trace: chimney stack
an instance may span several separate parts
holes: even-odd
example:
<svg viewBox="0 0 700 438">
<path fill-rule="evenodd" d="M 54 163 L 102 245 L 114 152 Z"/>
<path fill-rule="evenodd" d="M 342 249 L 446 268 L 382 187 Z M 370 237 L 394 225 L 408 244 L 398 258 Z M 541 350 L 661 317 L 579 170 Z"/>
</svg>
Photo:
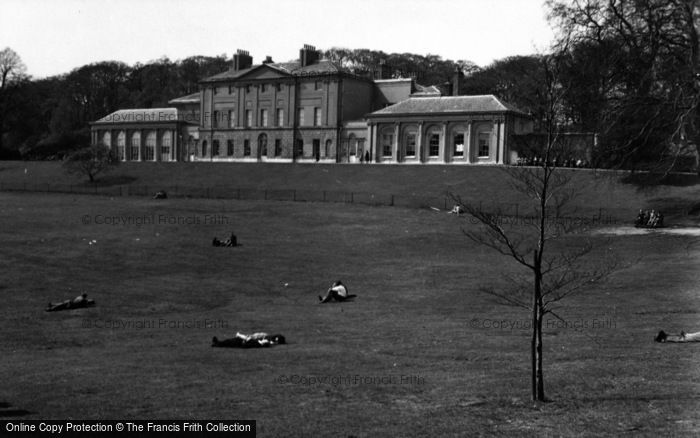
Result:
<svg viewBox="0 0 700 438">
<path fill-rule="evenodd" d="M 313 64 L 317 62 L 320 58 L 320 54 L 315 47 L 307 44 L 304 44 L 303 48 L 300 51 L 300 61 L 301 67 L 305 67 Z"/>
<path fill-rule="evenodd" d="M 248 51 L 244 50 L 238 49 L 236 53 L 233 57 L 233 70 L 237 71 L 249 68 L 253 65 L 253 58 L 250 56 Z"/>
<path fill-rule="evenodd" d="M 391 79 L 392 75 L 392 70 L 390 66 L 386 64 L 386 59 L 381 59 L 377 68 L 374 73 L 374 79 Z"/>
<path fill-rule="evenodd" d="M 461 77 L 463 74 L 461 70 L 457 65 L 455 69 L 453 76 L 452 87 L 452 96 L 458 96 L 460 91 L 459 91 L 461 79 Z"/>
<path fill-rule="evenodd" d="M 272 56 L 266 56 L 265 61 L 264 59 L 263 64 L 269 64 L 273 63 L 273 61 L 271 57 Z"/>
</svg>

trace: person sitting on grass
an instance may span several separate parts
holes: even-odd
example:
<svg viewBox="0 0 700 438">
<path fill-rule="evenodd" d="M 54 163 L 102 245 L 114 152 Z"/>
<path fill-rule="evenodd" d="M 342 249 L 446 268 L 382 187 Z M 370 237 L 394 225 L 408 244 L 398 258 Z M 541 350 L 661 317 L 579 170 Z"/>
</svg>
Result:
<svg viewBox="0 0 700 438">
<path fill-rule="evenodd" d="M 696 342 L 700 342 L 700 332 L 690 333 L 686 333 L 683 331 L 678 335 L 667 334 L 662 329 L 657 335 L 654 340 L 657 342 L 665 343 L 666 342 L 675 343 Z"/>
<path fill-rule="evenodd" d="M 53 303 L 49 302 L 46 311 L 55 311 L 72 309 L 77 308 L 81 308 L 95 305 L 95 301 L 91 299 L 87 299 L 87 293 L 82 293 L 81 295 L 71 300 L 66 300 L 60 303 Z"/>
<path fill-rule="evenodd" d="M 286 340 L 284 336 L 279 334 L 275 335 L 269 335 L 263 332 L 260 332 L 249 335 L 238 333 L 237 332 L 234 338 L 220 340 L 215 336 L 212 340 L 212 347 L 227 348 L 255 348 L 268 347 L 274 345 L 286 344 Z"/>
<path fill-rule="evenodd" d="M 337 300 L 335 301 L 342 302 L 353 298 L 357 296 L 348 294 L 347 288 L 339 279 L 329 288 L 325 297 L 318 296 L 320 303 L 326 303 L 332 300 Z"/>
</svg>

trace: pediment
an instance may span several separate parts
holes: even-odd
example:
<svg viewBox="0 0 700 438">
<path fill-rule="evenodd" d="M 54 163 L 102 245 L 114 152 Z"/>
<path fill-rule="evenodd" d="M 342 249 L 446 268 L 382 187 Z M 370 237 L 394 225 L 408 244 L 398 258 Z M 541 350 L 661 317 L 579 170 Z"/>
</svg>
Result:
<svg viewBox="0 0 700 438">
<path fill-rule="evenodd" d="M 243 75 L 238 78 L 238 80 L 246 80 L 269 79 L 274 79 L 283 78 L 291 76 L 290 74 L 282 71 L 276 68 L 264 64 L 255 68 Z"/>
</svg>

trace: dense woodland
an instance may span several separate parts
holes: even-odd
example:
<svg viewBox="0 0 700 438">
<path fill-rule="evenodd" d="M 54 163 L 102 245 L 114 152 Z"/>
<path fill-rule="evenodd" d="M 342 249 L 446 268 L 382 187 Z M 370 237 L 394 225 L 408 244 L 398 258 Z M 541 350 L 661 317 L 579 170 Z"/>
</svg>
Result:
<svg viewBox="0 0 700 438">
<path fill-rule="evenodd" d="M 549 21 L 559 33 L 548 53 L 504 58 L 484 67 L 466 60 L 447 60 L 433 54 L 387 53 L 378 50 L 333 48 L 323 51 L 323 55 L 349 72 L 369 76 L 383 64 L 396 77 L 413 76 L 421 85 L 436 85 L 448 91 L 456 70 L 461 72 L 460 94 L 493 94 L 531 114 L 539 127 L 555 124 L 559 130 L 599 133 L 599 141 L 595 156 L 595 165 L 609 167 L 642 167 L 652 165 L 670 167 L 683 160 L 696 161 L 699 130 L 700 76 L 698 31 L 700 0 L 548 0 Z M 226 55 L 215 57 L 193 56 L 176 62 L 166 58 L 131 66 L 115 61 L 106 61 L 79 67 L 64 75 L 35 80 L 26 75 L 20 55 L 8 48 L 0 51 L 0 159 L 53 159 L 88 142 L 88 123 L 120 108 L 164 107 L 170 99 L 198 91 L 200 79 L 227 70 L 232 64 Z M 556 81 L 556 102 L 552 102 L 551 83 Z M 469 45 L 465 43 L 465 58 L 469 52 Z M 555 116 L 550 110 L 553 103 L 556 109 Z"/>
</svg>

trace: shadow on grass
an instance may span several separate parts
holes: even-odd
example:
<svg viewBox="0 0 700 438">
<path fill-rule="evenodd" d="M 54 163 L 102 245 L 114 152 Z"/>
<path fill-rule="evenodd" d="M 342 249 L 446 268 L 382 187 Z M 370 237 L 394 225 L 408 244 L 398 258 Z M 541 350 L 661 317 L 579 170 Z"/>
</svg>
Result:
<svg viewBox="0 0 700 438">
<path fill-rule="evenodd" d="M 100 187 L 108 187 L 113 186 L 126 185 L 134 183 L 138 178 L 132 176 L 124 175 L 104 175 L 106 176 L 97 177 L 95 182 L 83 181 L 82 185 L 91 187 L 95 186 Z"/>
<path fill-rule="evenodd" d="M 700 184 L 700 175 L 690 174 L 668 174 L 668 175 L 653 173 L 632 173 L 620 179 L 622 183 L 636 186 L 640 190 L 650 190 L 662 186 L 687 187 L 698 185 Z"/>
<path fill-rule="evenodd" d="M 0 402 L 0 418 L 25 416 L 26 415 L 31 414 L 31 412 L 25 409 L 13 408 L 11 404 L 6 402 Z"/>
</svg>

